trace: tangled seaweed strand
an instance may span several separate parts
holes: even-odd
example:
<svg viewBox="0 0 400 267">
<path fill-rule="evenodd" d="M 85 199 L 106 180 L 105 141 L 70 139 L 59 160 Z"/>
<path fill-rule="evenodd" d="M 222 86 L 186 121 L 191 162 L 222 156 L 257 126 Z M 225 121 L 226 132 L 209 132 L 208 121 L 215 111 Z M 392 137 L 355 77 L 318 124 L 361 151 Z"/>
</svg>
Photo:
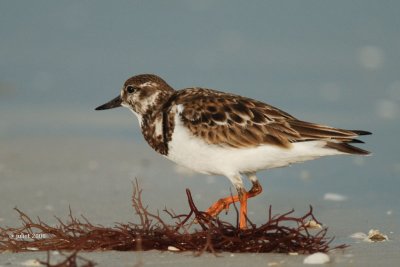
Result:
<svg viewBox="0 0 400 267">
<path fill-rule="evenodd" d="M 199 254 L 205 251 L 214 253 L 225 252 L 265 252 L 285 253 L 296 252 L 302 254 L 306 254 L 318 252 L 326 252 L 332 249 L 347 247 L 345 245 L 340 245 L 333 248 L 328 248 L 333 239 L 326 238 L 327 228 L 317 231 L 307 229 L 307 222 L 311 220 L 318 222 L 314 216 L 312 206 L 303 217 L 293 217 L 293 210 L 283 214 L 273 216 L 271 207 L 269 207 L 269 214 L 267 222 L 258 227 L 249 220 L 250 229 L 242 230 L 238 228 L 238 222 L 234 225 L 216 218 L 212 218 L 206 213 L 198 210 L 193 201 L 190 190 L 186 190 L 187 197 L 190 210 L 188 214 L 177 215 L 170 211 L 164 210 L 174 221 L 172 225 L 164 222 L 160 215 L 149 212 L 142 202 L 142 191 L 136 182 L 133 193 L 132 200 L 133 207 L 139 218 L 139 223 L 119 223 L 112 227 L 106 227 L 93 224 L 82 215 L 83 221 L 73 216 L 70 208 L 69 215 L 69 223 L 57 218 L 59 224 L 55 226 L 48 225 L 39 218 L 35 221 L 20 210 L 16 208 L 22 222 L 22 227 L 16 228 L 0 228 L 0 251 L 10 251 L 14 252 L 60 250 L 75 251 L 114 250 L 120 251 L 157 250 L 164 251 L 172 249 L 182 251 L 193 251 Z"/>
<path fill-rule="evenodd" d="M 47 267 L 79 267 L 77 266 L 85 267 L 93 267 L 97 265 L 97 264 L 93 262 L 78 255 L 78 251 L 76 251 L 70 254 L 71 255 L 66 255 L 61 252 L 60 253 L 61 255 L 65 257 L 65 259 L 60 262 L 55 264 L 51 264 L 50 261 L 50 253 L 48 250 L 47 255 L 47 260 L 45 261 L 37 261 L 41 264 Z M 79 265 L 78 260 L 82 261 L 82 265 Z"/>
</svg>

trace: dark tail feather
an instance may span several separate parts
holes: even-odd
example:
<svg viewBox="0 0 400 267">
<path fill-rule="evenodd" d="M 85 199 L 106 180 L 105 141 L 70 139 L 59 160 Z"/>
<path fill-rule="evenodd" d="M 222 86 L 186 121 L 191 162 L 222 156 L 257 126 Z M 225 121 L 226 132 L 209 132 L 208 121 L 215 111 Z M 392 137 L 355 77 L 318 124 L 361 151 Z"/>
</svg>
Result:
<svg viewBox="0 0 400 267">
<path fill-rule="evenodd" d="M 358 135 L 371 135 L 372 133 L 367 131 L 361 130 L 351 130 L 349 131 L 353 132 Z"/>
<path fill-rule="evenodd" d="M 337 139 L 338 141 L 349 142 L 356 137 L 362 135 L 369 135 L 372 133 L 367 131 L 361 130 L 349 130 L 341 129 L 323 125 L 311 123 L 303 121 L 296 120 L 292 120 L 290 123 L 291 128 L 298 132 L 304 139 L 313 139 L 311 138 L 320 139 Z"/>
<path fill-rule="evenodd" d="M 343 143 L 327 142 L 325 146 L 326 147 L 338 150 L 338 151 L 350 154 L 361 155 L 369 155 L 370 153 L 370 152 L 359 148 L 348 144 L 349 143 Z"/>
<path fill-rule="evenodd" d="M 365 143 L 365 142 L 358 139 L 353 139 L 349 141 L 345 141 L 348 143 L 358 143 L 362 144 Z"/>
</svg>

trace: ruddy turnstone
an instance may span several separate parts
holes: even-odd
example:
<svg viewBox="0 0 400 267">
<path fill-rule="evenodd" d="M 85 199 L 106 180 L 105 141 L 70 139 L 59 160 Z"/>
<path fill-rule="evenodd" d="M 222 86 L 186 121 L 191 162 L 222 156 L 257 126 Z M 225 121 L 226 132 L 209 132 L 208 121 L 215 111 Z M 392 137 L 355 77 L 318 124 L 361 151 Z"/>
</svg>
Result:
<svg viewBox="0 0 400 267">
<path fill-rule="evenodd" d="M 360 130 L 345 130 L 300 120 L 277 108 L 259 101 L 233 94 L 198 87 L 175 90 L 160 77 L 150 74 L 142 74 L 130 78 L 125 82 L 119 96 L 95 109 L 98 111 L 122 106 L 131 110 L 138 119 L 144 138 L 154 150 L 176 163 L 184 166 L 200 173 L 226 176 L 234 185 L 238 194 L 220 199 L 207 210 L 208 215 L 215 216 L 234 202 L 240 202 L 239 224 L 240 228 L 246 228 L 247 199 L 260 194 L 262 189 L 256 175 L 257 171 L 284 166 L 325 156 L 353 154 L 360 155 L 369 155 L 368 151 L 355 147 L 350 143 L 364 143 L 355 138 L 372 133 Z M 242 175 L 247 176 L 252 183 L 252 188 L 247 192 L 242 181 Z"/>
</svg>

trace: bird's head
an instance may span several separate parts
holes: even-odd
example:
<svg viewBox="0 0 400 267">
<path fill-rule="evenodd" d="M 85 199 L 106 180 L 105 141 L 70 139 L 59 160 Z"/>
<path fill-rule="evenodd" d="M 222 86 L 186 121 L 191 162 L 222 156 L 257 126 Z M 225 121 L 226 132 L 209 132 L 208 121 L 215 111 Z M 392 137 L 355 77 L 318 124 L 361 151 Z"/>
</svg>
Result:
<svg viewBox="0 0 400 267">
<path fill-rule="evenodd" d="M 125 82 L 121 90 L 120 95 L 108 102 L 96 108 L 96 110 L 102 110 L 116 108 L 122 106 L 129 109 L 138 116 L 142 116 L 148 112 L 156 109 L 154 108 L 162 105 L 174 91 L 162 78 L 152 74 L 141 74 L 130 78 Z"/>
</svg>

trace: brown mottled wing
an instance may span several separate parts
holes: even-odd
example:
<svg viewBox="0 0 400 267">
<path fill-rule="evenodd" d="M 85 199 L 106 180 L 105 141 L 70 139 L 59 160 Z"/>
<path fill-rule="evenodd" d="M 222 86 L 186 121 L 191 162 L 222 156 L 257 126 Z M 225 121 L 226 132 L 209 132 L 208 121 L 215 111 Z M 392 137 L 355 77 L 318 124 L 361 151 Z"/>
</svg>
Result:
<svg viewBox="0 0 400 267">
<path fill-rule="evenodd" d="M 330 140 L 341 143 L 347 147 L 339 147 L 344 150 L 351 146 L 346 144 L 347 142 L 362 142 L 354 139 L 357 135 L 368 134 L 368 132 L 343 130 L 317 124 L 310 123 L 298 120 L 287 113 L 274 107 L 252 99 L 208 89 L 196 88 L 191 88 L 178 91 L 176 96 L 174 97 L 173 104 L 182 106 L 180 116 L 185 126 L 196 136 L 204 138 L 207 143 L 214 144 L 224 145 L 232 147 L 252 147 L 264 144 L 270 144 L 282 147 L 289 147 L 291 143 L 304 141 L 319 140 Z M 340 150 L 337 146 L 333 148 Z M 350 151 L 356 153 L 361 151 Z"/>
<path fill-rule="evenodd" d="M 183 122 L 195 136 L 203 137 L 208 143 L 213 144 L 227 145 L 233 147 L 249 147 L 267 143 L 285 147 L 290 146 L 290 143 L 300 137 L 299 133 L 291 127 L 288 121 L 294 119 L 292 116 L 276 108 L 255 100 L 231 94 L 224 93 L 208 89 L 194 88 L 182 90 L 175 100 L 174 104 L 183 106 L 182 111 L 180 115 Z"/>
</svg>

